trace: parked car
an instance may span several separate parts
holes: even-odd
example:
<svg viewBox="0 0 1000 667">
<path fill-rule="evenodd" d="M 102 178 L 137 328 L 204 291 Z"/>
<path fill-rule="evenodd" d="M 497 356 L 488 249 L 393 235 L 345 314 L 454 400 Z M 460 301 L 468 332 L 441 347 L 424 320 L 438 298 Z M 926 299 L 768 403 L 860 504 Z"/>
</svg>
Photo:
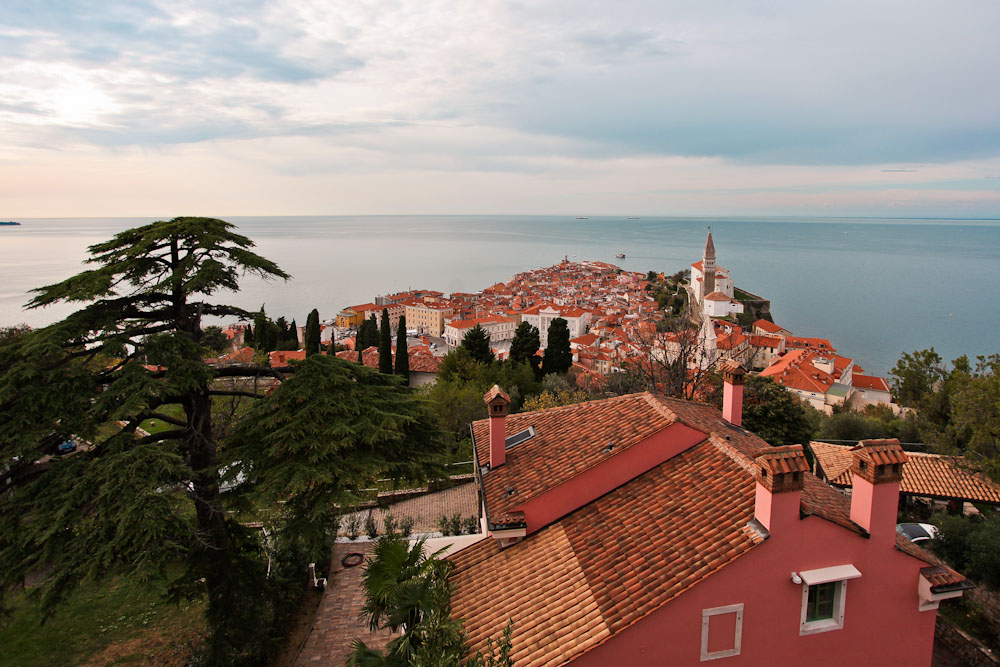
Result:
<svg viewBox="0 0 1000 667">
<path fill-rule="evenodd" d="M 56 454 L 60 455 L 64 455 L 73 452 L 77 450 L 78 446 L 76 442 L 72 440 L 67 440 L 57 446 Z"/>
<path fill-rule="evenodd" d="M 901 534 L 912 542 L 917 543 L 932 540 L 938 535 L 938 528 L 934 525 L 923 523 L 902 523 L 897 525 L 897 533 Z"/>
</svg>

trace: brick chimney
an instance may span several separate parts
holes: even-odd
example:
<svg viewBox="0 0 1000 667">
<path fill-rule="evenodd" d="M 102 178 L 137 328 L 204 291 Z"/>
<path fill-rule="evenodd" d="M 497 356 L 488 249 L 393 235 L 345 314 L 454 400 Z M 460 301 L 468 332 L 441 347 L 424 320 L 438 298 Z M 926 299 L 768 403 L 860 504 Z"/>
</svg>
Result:
<svg viewBox="0 0 1000 667">
<path fill-rule="evenodd" d="M 505 431 L 505 419 L 509 410 L 510 398 L 498 385 L 494 385 L 484 396 L 489 418 L 490 463 L 490 469 L 495 469 L 505 463 L 506 436 Z"/>
<path fill-rule="evenodd" d="M 800 519 L 801 491 L 804 485 L 804 475 L 810 470 L 801 445 L 790 446 L 772 447 L 758 451 L 754 456 L 756 485 L 755 508 L 755 517 L 773 535 L 776 531 L 779 535 Z"/>
<path fill-rule="evenodd" d="M 909 459 L 897 439 L 865 440 L 851 449 L 852 457 L 851 471 L 852 475 L 851 520 L 868 532 L 872 540 L 891 546 L 895 541 L 899 496 L 899 490 L 903 466 Z"/>
<path fill-rule="evenodd" d="M 745 372 L 741 365 L 732 360 L 728 360 L 723 366 L 724 387 L 723 406 L 723 418 L 734 425 L 740 426 L 742 422 L 743 390 Z"/>
</svg>

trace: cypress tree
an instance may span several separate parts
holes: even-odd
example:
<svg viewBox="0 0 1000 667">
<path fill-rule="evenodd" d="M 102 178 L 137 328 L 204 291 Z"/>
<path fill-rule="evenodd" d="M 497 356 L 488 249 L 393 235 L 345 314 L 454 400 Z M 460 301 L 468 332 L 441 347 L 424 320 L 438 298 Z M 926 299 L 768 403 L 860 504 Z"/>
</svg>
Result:
<svg viewBox="0 0 1000 667">
<path fill-rule="evenodd" d="M 250 324 L 247 324 L 244 334 L 243 342 L 244 346 L 249 346 L 255 343 L 254 339 L 254 335 L 253 328 Z"/>
<path fill-rule="evenodd" d="M 379 334 L 379 371 L 385 374 L 392 374 L 393 370 L 391 347 L 391 333 L 388 312 L 386 308 L 383 308 L 381 316 L 381 324 Z"/>
<path fill-rule="evenodd" d="M 319 315 L 317 309 L 313 309 L 308 315 L 306 325 L 304 346 L 306 352 L 306 356 L 310 356 L 320 351 L 320 334 Z"/>
<path fill-rule="evenodd" d="M 466 333 L 462 341 L 461 346 L 467 350 L 474 361 L 488 364 L 493 361 L 494 357 L 491 347 L 489 336 L 478 323 Z"/>
<path fill-rule="evenodd" d="M 395 368 L 394 370 L 395 374 L 401 376 L 409 383 L 409 370 L 405 315 L 399 317 L 397 328 L 397 338 Z"/>
<path fill-rule="evenodd" d="M 300 349 L 299 339 L 298 334 L 298 326 L 294 318 L 289 325 L 289 341 L 292 345 L 291 349 L 296 350 Z"/>
<path fill-rule="evenodd" d="M 541 360 L 536 354 L 540 347 L 540 336 L 537 328 L 527 322 L 521 322 L 517 328 L 510 349 L 510 359 L 512 363 L 517 364 L 527 362 L 538 378 L 540 374 L 540 364 Z"/>
<path fill-rule="evenodd" d="M 572 365 L 572 352 L 570 346 L 570 335 L 567 321 L 563 318 L 555 318 L 550 325 L 548 331 L 548 344 L 546 348 L 541 367 L 542 375 L 553 373 L 565 373 Z"/>
</svg>

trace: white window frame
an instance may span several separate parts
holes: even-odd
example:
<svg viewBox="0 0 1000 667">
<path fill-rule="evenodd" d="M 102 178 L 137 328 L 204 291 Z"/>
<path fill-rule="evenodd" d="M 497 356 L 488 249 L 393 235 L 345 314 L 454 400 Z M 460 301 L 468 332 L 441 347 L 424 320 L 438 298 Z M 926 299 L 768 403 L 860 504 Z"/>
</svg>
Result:
<svg viewBox="0 0 1000 667">
<path fill-rule="evenodd" d="M 849 564 L 801 572 L 797 574 L 802 579 L 802 597 L 800 621 L 800 636 L 815 634 L 842 629 L 845 615 L 847 581 L 863 576 L 853 565 Z M 807 621 L 809 590 L 811 586 L 823 584 L 835 582 L 833 617 L 829 619 Z"/>
<path fill-rule="evenodd" d="M 744 604 L 740 603 L 715 608 L 703 609 L 702 616 L 701 655 L 701 662 L 740 655 Z M 725 614 L 736 613 L 736 619 L 733 648 L 712 652 L 708 651 L 710 621 L 712 616 Z"/>
</svg>

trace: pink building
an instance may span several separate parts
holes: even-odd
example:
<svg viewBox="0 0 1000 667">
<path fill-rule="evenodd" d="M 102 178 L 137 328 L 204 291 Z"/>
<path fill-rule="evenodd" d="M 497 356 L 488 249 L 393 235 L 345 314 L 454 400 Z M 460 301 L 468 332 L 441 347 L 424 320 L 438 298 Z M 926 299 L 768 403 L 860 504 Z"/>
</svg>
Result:
<svg viewBox="0 0 1000 667">
<path fill-rule="evenodd" d="M 483 505 L 481 519 L 490 537 L 453 554 L 453 615 L 462 620 L 474 651 L 514 619 L 513 658 L 517 665 L 684 665 L 717 660 L 734 665 L 930 665 L 938 601 L 961 595 L 968 582 L 895 533 L 900 476 L 908 458 L 896 441 L 867 441 L 851 450 L 854 493 L 849 500 L 811 474 L 800 446 L 774 448 L 741 427 L 742 371 L 728 365 L 724 410 L 643 393 L 507 416 L 509 398 L 496 386 L 485 397 L 490 418 L 474 423 L 474 448 Z"/>
</svg>

